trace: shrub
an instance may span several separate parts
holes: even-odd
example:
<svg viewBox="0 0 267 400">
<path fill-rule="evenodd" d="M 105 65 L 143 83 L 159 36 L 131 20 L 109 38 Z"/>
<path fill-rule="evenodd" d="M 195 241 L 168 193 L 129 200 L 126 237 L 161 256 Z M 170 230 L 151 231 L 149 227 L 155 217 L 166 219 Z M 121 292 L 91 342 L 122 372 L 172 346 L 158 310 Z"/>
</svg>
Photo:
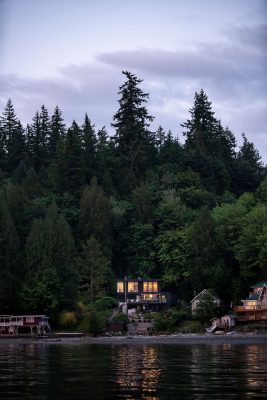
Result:
<svg viewBox="0 0 267 400">
<path fill-rule="evenodd" d="M 88 305 L 85 304 L 81 301 L 80 301 L 76 304 L 76 308 L 75 308 L 77 312 L 77 313 L 82 314 L 88 311 Z"/>
<path fill-rule="evenodd" d="M 202 331 L 203 328 L 201 322 L 199 321 L 183 321 L 180 326 L 179 328 L 179 332 L 184 333 L 197 333 L 201 331 Z"/>
<path fill-rule="evenodd" d="M 161 314 L 155 314 L 153 315 L 154 325 L 154 329 L 156 332 L 167 331 L 169 330 L 169 321 Z"/>
<path fill-rule="evenodd" d="M 117 307 L 117 300 L 112 297 L 106 296 L 99 299 L 100 300 L 95 301 L 95 308 L 99 311 L 112 309 Z"/>
<path fill-rule="evenodd" d="M 76 316 L 74 312 L 66 311 L 62 311 L 59 317 L 59 324 L 64 327 L 72 328 L 77 324 L 77 320 Z"/>
<path fill-rule="evenodd" d="M 95 335 L 104 331 L 106 327 L 108 320 L 109 313 L 106 311 L 98 311 L 92 310 L 82 315 L 83 316 L 82 320 L 79 324 L 78 329 L 84 333 L 90 333 Z"/>
<path fill-rule="evenodd" d="M 118 312 L 112 319 L 113 322 L 128 322 L 129 320 L 128 316 L 125 314 L 121 312 Z"/>
</svg>

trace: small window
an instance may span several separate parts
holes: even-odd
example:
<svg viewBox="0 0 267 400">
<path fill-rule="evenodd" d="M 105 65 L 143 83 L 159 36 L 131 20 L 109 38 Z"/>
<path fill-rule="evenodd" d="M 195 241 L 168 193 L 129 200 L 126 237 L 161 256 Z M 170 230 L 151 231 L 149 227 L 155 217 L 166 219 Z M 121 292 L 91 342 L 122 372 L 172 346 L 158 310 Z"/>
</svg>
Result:
<svg viewBox="0 0 267 400">
<path fill-rule="evenodd" d="M 144 292 L 158 292 L 158 282 L 151 282 L 145 281 L 147 282 L 144 282 L 143 288 Z"/>
<path fill-rule="evenodd" d="M 117 293 L 124 293 L 124 282 L 117 282 Z"/>
<path fill-rule="evenodd" d="M 128 292 L 133 292 L 137 293 L 138 291 L 138 282 L 128 282 Z"/>
<path fill-rule="evenodd" d="M 34 317 L 26 317 L 26 323 L 34 323 Z"/>
</svg>

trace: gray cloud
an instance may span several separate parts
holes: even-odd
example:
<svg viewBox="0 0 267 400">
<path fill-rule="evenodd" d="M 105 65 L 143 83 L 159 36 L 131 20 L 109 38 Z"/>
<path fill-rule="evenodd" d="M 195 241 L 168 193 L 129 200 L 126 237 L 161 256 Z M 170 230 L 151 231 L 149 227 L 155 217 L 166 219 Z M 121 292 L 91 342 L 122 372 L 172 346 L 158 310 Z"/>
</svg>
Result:
<svg viewBox="0 0 267 400">
<path fill-rule="evenodd" d="M 23 123 L 30 122 L 35 112 L 44 103 L 51 113 L 57 104 L 62 110 L 65 118 L 68 124 L 74 119 L 81 123 L 86 111 L 92 120 L 100 127 L 104 125 L 110 125 L 116 106 L 115 96 L 118 89 L 120 74 L 116 73 L 110 68 L 103 66 L 98 67 L 97 64 L 91 65 L 70 65 L 60 70 L 57 78 L 30 79 L 16 75 L 0 75 L 0 104 L 4 107 L 8 98 L 11 98 L 14 103 L 17 114 Z"/>
<path fill-rule="evenodd" d="M 177 106 L 176 115 L 184 119 L 193 101 L 194 92 L 204 88 L 213 104 L 217 117 L 221 119 L 223 124 L 229 126 L 239 137 L 244 130 L 250 139 L 259 145 L 265 158 L 264 148 L 267 143 L 265 138 L 267 123 L 266 117 L 267 101 L 266 95 L 267 85 L 266 67 L 267 63 L 267 24 L 255 24 L 249 26 L 245 25 L 236 27 L 230 26 L 222 31 L 223 35 L 220 43 L 192 43 L 188 49 L 179 49 L 175 51 L 168 51 L 160 49 L 145 49 L 133 51 L 120 51 L 98 54 L 98 60 L 106 65 L 119 66 L 135 71 L 149 81 L 157 81 L 161 83 L 160 87 L 150 88 L 153 93 L 152 108 L 158 111 L 158 119 L 173 122 L 173 115 Z M 180 133 L 179 123 L 177 118 L 177 128 Z"/>
<path fill-rule="evenodd" d="M 241 46 L 248 47 L 248 46 L 253 47 L 253 51 L 258 50 L 263 51 L 261 50 L 267 51 L 267 24 L 260 23 L 247 26 L 249 25 L 243 26 L 229 26 L 231 27 L 221 29 L 222 34 L 226 37 L 231 41 L 238 41 Z"/>
<path fill-rule="evenodd" d="M 24 123 L 29 122 L 37 108 L 44 104 L 52 111 L 59 104 L 68 125 L 74 117 L 78 122 L 82 122 L 85 111 L 98 128 L 104 125 L 111 131 L 110 123 L 118 106 L 117 99 L 118 88 L 124 80 L 120 70 L 129 69 L 145 80 L 141 87 L 151 95 L 147 105 L 148 109 L 156 118 L 152 129 L 161 124 L 166 130 L 170 129 L 181 136 L 181 124 L 188 116 L 188 110 L 193 104 L 194 93 L 203 88 L 212 102 L 216 116 L 222 120 L 223 125 L 228 125 L 239 138 L 243 131 L 258 147 L 265 160 L 267 160 L 267 152 L 263 153 L 267 144 L 266 134 L 267 120 L 266 114 L 267 102 L 266 97 L 267 81 L 265 72 L 267 63 L 266 39 L 267 25 L 256 25 L 235 27 L 231 26 L 223 30 L 221 43 L 191 43 L 189 48 L 170 51 L 159 49 L 141 49 L 133 51 L 121 51 L 101 53 L 93 61 L 79 65 L 72 64 L 58 70 L 58 76 L 53 78 L 31 79 L 15 75 L 0 75 L 0 105 L 4 106 L 9 96 L 13 101 L 18 115 Z"/>
<path fill-rule="evenodd" d="M 187 49 L 181 49 L 174 51 L 170 51 L 159 49 L 147 49 L 132 51 L 120 51 L 103 53 L 98 55 L 98 60 L 105 64 L 112 65 L 118 67 L 122 65 L 127 68 L 155 75 L 164 79 L 181 79 L 190 81 L 195 80 L 199 81 L 202 85 L 215 86 L 227 90 L 231 87 L 228 96 L 236 96 L 237 89 L 246 84 L 251 91 L 257 91 L 260 95 L 265 96 L 265 91 L 267 87 L 266 73 L 267 57 L 266 45 L 267 41 L 267 25 L 262 25 L 236 28 L 232 27 L 224 31 L 224 36 L 233 40 L 230 42 L 224 41 L 218 44 L 194 43 L 194 47 Z"/>
</svg>

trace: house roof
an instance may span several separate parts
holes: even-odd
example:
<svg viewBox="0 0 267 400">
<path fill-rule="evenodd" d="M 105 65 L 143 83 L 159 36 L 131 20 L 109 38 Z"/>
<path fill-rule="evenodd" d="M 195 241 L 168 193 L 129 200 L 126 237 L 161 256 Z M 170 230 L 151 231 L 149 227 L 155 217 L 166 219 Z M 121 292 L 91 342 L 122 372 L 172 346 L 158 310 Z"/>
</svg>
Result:
<svg viewBox="0 0 267 400">
<path fill-rule="evenodd" d="M 208 290 L 204 289 L 200 292 L 200 293 L 191 300 L 191 303 L 199 297 L 200 297 L 204 294 L 206 293 L 211 297 L 216 300 L 220 300 L 219 299 L 211 294 Z"/>
<path fill-rule="evenodd" d="M 226 314 L 221 317 L 222 318 L 229 317 L 230 318 L 234 318 L 232 319 L 236 318 L 236 315 L 234 314 Z"/>
<path fill-rule="evenodd" d="M 246 300 L 259 300 L 260 298 L 260 293 L 258 294 L 254 294 L 248 295 L 250 296 L 245 299 Z"/>
<path fill-rule="evenodd" d="M 141 278 L 123 278 L 119 279 L 116 279 L 116 282 L 126 282 L 124 281 L 129 282 L 159 282 L 162 280 L 158 279 Z"/>
<path fill-rule="evenodd" d="M 252 288 L 259 288 L 265 286 L 263 285 L 267 286 L 267 281 L 261 281 L 257 283 L 254 285 L 250 287 Z"/>
</svg>

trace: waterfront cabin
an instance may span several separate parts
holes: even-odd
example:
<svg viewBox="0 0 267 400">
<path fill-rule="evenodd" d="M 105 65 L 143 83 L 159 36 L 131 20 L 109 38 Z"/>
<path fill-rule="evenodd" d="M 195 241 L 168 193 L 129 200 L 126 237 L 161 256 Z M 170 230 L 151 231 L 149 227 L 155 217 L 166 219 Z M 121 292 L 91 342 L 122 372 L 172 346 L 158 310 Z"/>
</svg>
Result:
<svg viewBox="0 0 267 400">
<path fill-rule="evenodd" d="M 170 305 L 171 301 L 171 294 L 168 292 L 161 292 L 161 281 L 158 279 L 144 279 L 138 278 L 134 279 L 130 279 L 126 277 L 125 279 L 118 279 L 116 282 L 117 285 L 116 296 L 123 309 L 123 311 L 127 313 L 128 309 L 132 309 L 134 308 L 138 311 L 159 311 L 163 308 Z"/>
<path fill-rule="evenodd" d="M 237 321 L 241 322 L 262 321 L 267 321 L 267 281 L 261 281 L 252 286 L 247 298 L 241 301 L 243 306 L 239 306 L 233 307 L 237 317 Z"/>
<path fill-rule="evenodd" d="M 44 334 L 50 331 L 51 329 L 48 321 L 48 317 L 44 315 L 20 315 L 16 316 L 10 315 L 0 315 L 0 335 L 6 334 L 8 335 L 31 334 L 40 334 L 38 335 Z"/>
<path fill-rule="evenodd" d="M 211 294 L 208 290 L 204 289 L 196 296 L 191 300 L 191 310 L 193 315 L 197 314 L 196 313 L 198 308 L 202 302 L 208 300 L 206 299 L 210 299 L 213 302 L 216 307 L 219 307 L 220 305 L 220 300 L 216 297 Z"/>
</svg>

